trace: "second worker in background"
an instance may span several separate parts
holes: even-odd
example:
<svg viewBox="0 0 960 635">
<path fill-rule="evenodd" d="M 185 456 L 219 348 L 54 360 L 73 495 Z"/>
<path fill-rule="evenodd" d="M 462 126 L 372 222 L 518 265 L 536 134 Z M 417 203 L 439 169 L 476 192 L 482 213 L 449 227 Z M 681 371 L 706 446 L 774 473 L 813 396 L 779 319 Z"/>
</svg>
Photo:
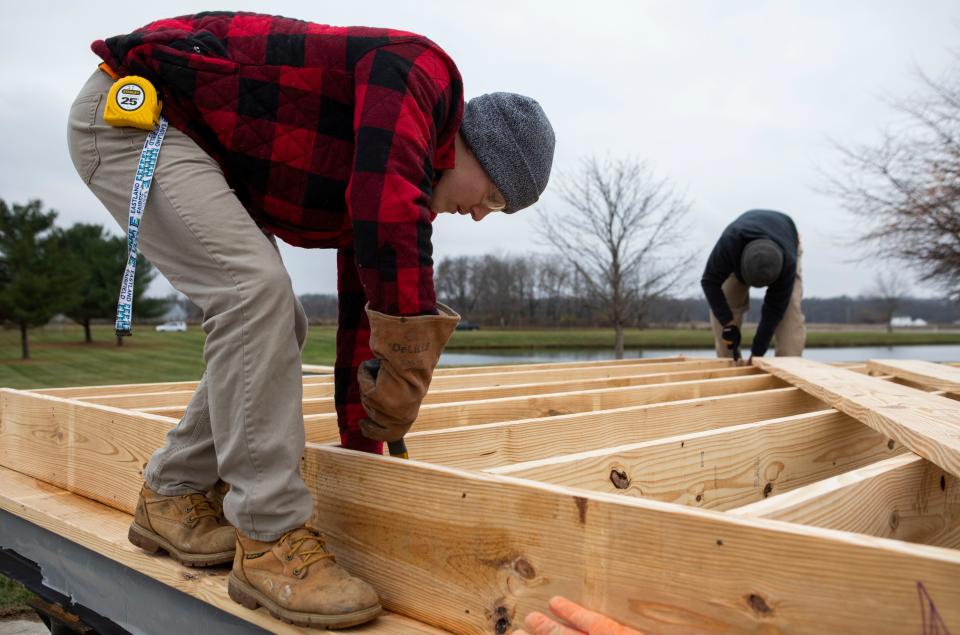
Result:
<svg viewBox="0 0 960 635">
<path fill-rule="evenodd" d="M 801 356 L 804 348 L 806 332 L 804 317 L 801 310 L 802 286 L 800 263 L 802 252 L 796 227 L 792 219 L 781 212 L 757 209 L 745 212 L 726 227 L 710 254 L 700 283 L 711 308 L 710 319 L 718 357 L 733 357 L 739 351 L 743 318 L 749 307 L 749 287 L 767 287 L 761 311 L 761 318 L 751 346 L 750 364 L 753 356 L 764 356 L 775 336 L 777 356 Z"/>
</svg>

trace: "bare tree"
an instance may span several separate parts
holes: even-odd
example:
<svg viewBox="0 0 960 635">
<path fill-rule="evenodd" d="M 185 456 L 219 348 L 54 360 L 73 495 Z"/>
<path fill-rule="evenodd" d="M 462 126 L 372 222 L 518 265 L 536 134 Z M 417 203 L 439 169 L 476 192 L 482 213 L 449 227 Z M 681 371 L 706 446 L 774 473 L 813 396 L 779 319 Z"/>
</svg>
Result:
<svg viewBox="0 0 960 635">
<path fill-rule="evenodd" d="M 468 255 L 445 259 L 439 263 L 436 269 L 436 292 L 453 306 L 457 311 L 469 313 L 474 307 L 476 303 L 476 290 L 473 284 L 472 260 Z"/>
<path fill-rule="evenodd" d="M 960 297 L 960 59 L 943 79 L 935 80 L 918 71 L 923 90 L 919 96 L 897 102 L 893 105 L 905 120 L 899 129 L 887 131 L 877 145 L 837 146 L 843 157 L 845 169 L 842 176 L 829 178 L 829 190 L 838 196 L 845 207 L 859 218 L 859 226 L 863 228 L 856 237 L 863 255 L 898 259 L 918 273 L 921 279 L 939 286 L 954 297 Z"/>
<path fill-rule="evenodd" d="M 565 289 L 569 286 L 570 278 L 565 262 L 559 262 L 553 257 L 541 257 L 537 271 L 538 275 L 537 280 L 538 294 L 545 303 L 544 312 L 544 321 L 556 323 L 559 318 L 560 301 L 563 297 Z"/>
<path fill-rule="evenodd" d="M 878 272 L 875 277 L 874 285 L 868 294 L 875 298 L 879 306 L 880 312 L 885 321 L 888 333 L 893 331 L 892 318 L 904 299 L 907 282 L 899 271 L 890 270 Z"/>
<path fill-rule="evenodd" d="M 615 331 L 614 350 L 618 360 L 624 356 L 624 326 L 640 312 L 645 299 L 664 294 L 679 283 L 694 256 L 683 243 L 686 236 L 686 220 L 691 204 L 664 178 L 656 177 L 646 163 L 632 159 L 618 160 L 587 158 L 577 173 L 561 177 L 557 193 L 569 207 L 568 211 L 558 214 L 541 213 L 540 234 L 578 274 L 593 302 L 606 311 Z"/>
</svg>

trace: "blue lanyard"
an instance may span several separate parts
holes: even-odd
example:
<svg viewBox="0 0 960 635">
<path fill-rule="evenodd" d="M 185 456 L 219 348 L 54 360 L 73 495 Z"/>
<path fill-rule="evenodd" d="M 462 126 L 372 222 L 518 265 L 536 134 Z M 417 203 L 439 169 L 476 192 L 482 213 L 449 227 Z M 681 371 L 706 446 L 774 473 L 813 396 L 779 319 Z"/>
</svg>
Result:
<svg viewBox="0 0 960 635">
<path fill-rule="evenodd" d="M 127 237 L 128 255 L 118 302 L 115 330 L 117 335 L 132 335 L 132 307 L 134 295 L 134 283 L 138 252 L 138 239 L 140 226 L 153 178 L 162 142 L 169 123 L 161 116 L 157 128 L 147 134 L 140 156 L 130 199 Z"/>
</svg>

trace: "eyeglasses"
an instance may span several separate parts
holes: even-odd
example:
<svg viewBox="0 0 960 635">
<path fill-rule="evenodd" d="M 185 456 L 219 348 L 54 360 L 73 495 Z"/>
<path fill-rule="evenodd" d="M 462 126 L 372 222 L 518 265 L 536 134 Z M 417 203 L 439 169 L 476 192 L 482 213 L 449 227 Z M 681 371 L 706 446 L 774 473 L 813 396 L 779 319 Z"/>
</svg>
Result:
<svg viewBox="0 0 960 635">
<path fill-rule="evenodd" d="M 484 197 L 480 204 L 492 211 L 501 211 L 505 209 L 507 205 L 504 197 L 496 187 L 494 186 Z"/>
</svg>

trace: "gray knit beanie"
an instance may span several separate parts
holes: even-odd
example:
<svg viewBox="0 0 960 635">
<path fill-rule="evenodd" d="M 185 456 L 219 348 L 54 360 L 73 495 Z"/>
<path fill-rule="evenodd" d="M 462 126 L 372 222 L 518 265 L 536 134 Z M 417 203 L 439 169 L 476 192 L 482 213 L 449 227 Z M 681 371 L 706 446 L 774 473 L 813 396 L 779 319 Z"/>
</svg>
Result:
<svg viewBox="0 0 960 635">
<path fill-rule="evenodd" d="M 775 242 L 769 239 L 756 239 L 747 243 L 741 255 L 741 274 L 745 283 L 752 287 L 765 287 L 775 282 L 780 275 L 783 262 L 783 251 Z"/>
<path fill-rule="evenodd" d="M 531 98 L 513 93 L 497 92 L 474 97 L 465 106 L 461 132 L 466 143 L 506 200 L 506 213 L 512 213 L 534 204 L 547 186 L 552 164 L 555 141 L 554 131 L 539 103 Z"/>
</svg>

